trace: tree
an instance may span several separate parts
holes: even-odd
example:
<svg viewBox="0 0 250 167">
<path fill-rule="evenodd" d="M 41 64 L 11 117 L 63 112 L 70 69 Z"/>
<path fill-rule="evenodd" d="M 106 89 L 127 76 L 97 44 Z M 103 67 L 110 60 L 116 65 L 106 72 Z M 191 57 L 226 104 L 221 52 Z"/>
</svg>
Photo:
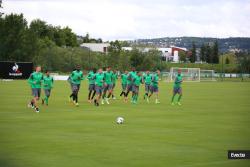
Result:
<svg viewBox="0 0 250 167">
<path fill-rule="evenodd" d="M 215 41 L 213 46 L 212 49 L 212 62 L 210 63 L 213 63 L 218 64 L 219 62 L 219 56 L 218 43 L 219 42 Z"/>
<path fill-rule="evenodd" d="M 212 51 L 211 53 L 211 48 L 209 44 L 206 44 L 205 47 L 205 60 L 207 63 L 211 63 L 212 61 L 212 57 L 211 55 Z"/>
<path fill-rule="evenodd" d="M 131 52 L 129 53 L 131 54 L 130 59 L 130 63 L 132 67 L 139 67 L 141 64 L 143 60 L 143 58 L 141 54 L 137 48 L 133 48 Z"/>
<path fill-rule="evenodd" d="M 192 42 L 192 50 L 191 48 L 192 53 L 190 57 L 190 62 L 193 63 L 195 62 L 196 58 L 196 46 L 194 42 Z"/>
<path fill-rule="evenodd" d="M 205 45 L 203 43 L 200 49 L 201 62 L 202 60 L 203 62 L 206 61 L 205 49 L 206 49 Z"/>
<path fill-rule="evenodd" d="M 181 62 L 186 62 L 186 55 L 185 51 L 179 51 L 179 57 Z"/>
<path fill-rule="evenodd" d="M 7 15 L 3 18 L 1 18 L 0 35 L 0 59 L 7 61 L 5 60 L 21 61 L 26 60 L 29 55 L 29 54 L 25 49 L 23 44 L 25 43 L 25 36 L 28 28 L 27 23 L 22 14 L 18 15 L 14 14 L 9 14 L 11 15 Z"/>
<path fill-rule="evenodd" d="M 3 8 L 2 5 L 2 0 L 0 0 L 0 9 Z M 4 13 L 0 11 L 0 19 L 1 17 Z"/>
<path fill-rule="evenodd" d="M 78 46 L 77 40 L 76 36 L 69 27 L 66 27 L 62 29 L 62 30 L 65 35 L 65 45 L 69 47 L 73 47 Z"/>
</svg>

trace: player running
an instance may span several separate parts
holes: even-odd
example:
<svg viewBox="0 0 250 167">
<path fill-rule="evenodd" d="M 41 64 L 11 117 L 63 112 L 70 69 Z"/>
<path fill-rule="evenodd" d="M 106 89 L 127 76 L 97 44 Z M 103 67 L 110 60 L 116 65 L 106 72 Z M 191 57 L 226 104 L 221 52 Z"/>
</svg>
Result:
<svg viewBox="0 0 250 167">
<path fill-rule="evenodd" d="M 156 96 L 155 103 L 158 104 L 160 103 L 159 98 L 159 94 L 158 96 L 159 89 L 158 84 L 159 86 L 159 81 L 160 71 L 158 70 L 155 72 L 157 73 L 152 75 L 152 80 L 150 88 L 151 90 L 150 89 L 151 94 L 150 92 L 149 99 L 154 93 Z"/>
<path fill-rule="evenodd" d="M 146 73 L 143 77 L 143 81 L 145 85 L 145 90 L 144 99 L 147 99 L 147 102 L 149 102 L 149 98 L 148 95 L 149 97 L 150 88 L 152 80 L 152 76 L 149 71 L 146 71 Z"/>
<path fill-rule="evenodd" d="M 33 72 L 30 76 L 28 80 L 29 85 L 30 84 L 32 91 L 32 95 L 33 97 L 28 105 L 28 107 L 31 107 L 35 109 L 35 112 L 39 112 L 38 102 L 40 97 L 41 91 L 41 86 L 43 78 L 43 74 L 41 72 L 41 66 L 37 66 L 35 70 L 35 72 Z"/>
<path fill-rule="evenodd" d="M 112 80 L 113 72 L 111 71 L 111 67 L 107 67 L 106 70 L 106 72 L 104 74 L 104 89 L 102 97 L 102 104 L 104 104 L 104 99 L 106 103 L 109 104 L 108 98 L 109 100 L 109 98 L 112 94 L 112 87 L 113 89 Z M 108 95 L 106 98 L 106 94 L 108 91 Z"/>
<path fill-rule="evenodd" d="M 91 103 L 96 93 L 95 88 L 95 82 L 94 78 L 96 71 L 95 67 L 93 70 L 89 72 L 87 78 L 89 82 L 89 86 L 88 90 L 89 88 L 88 98 L 88 102 Z"/>
<path fill-rule="evenodd" d="M 137 73 L 139 74 L 134 75 L 134 82 L 133 91 L 132 102 L 133 104 L 137 104 L 139 92 L 140 83 L 141 85 L 143 82 L 142 73 L 140 72 Z"/>
<path fill-rule="evenodd" d="M 134 78 L 136 74 L 135 68 L 133 67 L 131 72 L 129 72 L 127 79 L 127 91 L 125 95 L 125 102 L 129 101 L 128 100 L 128 95 L 131 90 L 132 92 L 132 98 L 134 96 L 133 91 L 134 82 Z"/>
<path fill-rule="evenodd" d="M 72 94 L 70 95 L 70 99 L 71 101 L 71 97 L 73 101 L 76 106 L 79 106 L 78 99 L 78 94 L 80 87 L 81 82 L 84 78 L 83 73 L 80 69 L 80 68 L 79 64 L 76 68 L 76 70 L 72 71 L 72 72 L 69 78 L 70 78 L 70 81 L 72 89 Z"/>
<path fill-rule="evenodd" d="M 45 103 L 48 107 L 48 102 L 51 92 L 52 87 L 53 89 L 53 85 L 54 81 L 52 75 L 51 77 L 49 71 L 46 71 L 45 74 L 46 74 L 43 78 L 43 87 L 45 96 L 42 100 L 42 104 L 43 104 Z"/>
<path fill-rule="evenodd" d="M 114 95 L 114 89 L 116 85 L 116 82 L 118 78 L 118 75 L 116 70 L 114 70 L 112 77 L 112 99 L 116 99 L 116 97 Z"/>
<path fill-rule="evenodd" d="M 178 100 L 177 104 L 180 105 L 181 105 L 180 101 L 182 96 L 182 89 L 181 85 L 183 81 L 182 74 L 181 76 L 181 71 L 179 68 L 178 73 L 175 79 L 173 90 L 173 94 L 171 104 L 174 105 L 175 103 L 174 104 L 174 99 L 176 94 L 179 94 Z"/>
<path fill-rule="evenodd" d="M 125 97 L 127 85 L 128 71 L 125 71 L 125 73 L 121 74 L 121 79 L 122 93 L 121 91 L 120 96 L 124 96 Z"/>
<path fill-rule="evenodd" d="M 94 104 L 95 106 L 99 106 L 99 102 L 102 95 L 103 88 L 104 82 L 104 75 L 102 69 L 100 68 L 94 77 L 95 83 L 96 99 L 95 97 Z"/>
</svg>

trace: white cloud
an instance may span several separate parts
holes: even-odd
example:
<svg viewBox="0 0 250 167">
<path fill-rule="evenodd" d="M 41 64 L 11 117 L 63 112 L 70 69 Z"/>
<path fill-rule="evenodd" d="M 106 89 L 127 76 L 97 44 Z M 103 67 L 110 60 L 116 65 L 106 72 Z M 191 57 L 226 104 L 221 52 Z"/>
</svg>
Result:
<svg viewBox="0 0 250 167">
<path fill-rule="evenodd" d="M 248 20 L 250 17 L 250 0 L 203 0 L 179 0 L 175 1 L 161 0 L 129 0 L 125 1 L 119 0 L 75 0 L 71 1 L 65 0 L 32 0 L 6 0 L 3 5 L 5 13 L 23 13 L 29 22 L 33 19 L 39 18 L 53 25 L 69 26 L 75 32 L 80 35 L 85 35 L 88 31 L 92 37 L 100 37 L 106 40 L 148 38 L 172 36 L 195 36 L 218 37 L 231 37 L 235 36 L 250 37 L 250 24 Z"/>
</svg>

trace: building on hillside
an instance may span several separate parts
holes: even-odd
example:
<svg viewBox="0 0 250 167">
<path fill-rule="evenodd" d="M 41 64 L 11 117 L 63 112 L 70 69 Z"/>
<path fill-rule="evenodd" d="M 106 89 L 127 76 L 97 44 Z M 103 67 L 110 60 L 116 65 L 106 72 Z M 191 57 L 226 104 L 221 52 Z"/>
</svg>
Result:
<svg viewBox="0 0 250 167">
<path fill-rule="evenodd" d="M 97 52 L 107 53 L 108 51 L 108 47 L 111 45 L 108 43 L 82 43 L 80 46 L 80 47 L 85 48 L 87 48 L 92 51 Z"/>
<path fill-rule="evenodd" d="M 174 47 L 164 48 L 155 48 L 158 50 L 162 52 L 163 61 L 164 60 L 165 60 L 169 62 L 179 62 L 179 54 L 178 56 L 179 51 L 183 51 L 186 52 L 187 50 L 186 48 L 176 47 L 172 46 Z M 152 49 L 154 48 L 138 48 L 139 50 L 143 52 L 147 52 Z M 132 49 L 132 47 L 122 47 L 123 50 L 131 51 Z"/>
</svg>

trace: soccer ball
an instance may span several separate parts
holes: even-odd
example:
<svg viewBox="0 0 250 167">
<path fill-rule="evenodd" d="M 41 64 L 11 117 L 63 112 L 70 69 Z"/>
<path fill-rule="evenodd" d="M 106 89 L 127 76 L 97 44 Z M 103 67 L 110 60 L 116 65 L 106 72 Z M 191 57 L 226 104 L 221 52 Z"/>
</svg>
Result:
<svg viewBox="0 0 250 167">
<path fill-rule="evenodd" d="M 124 122 L 124 118 L 120 117 L 117 117 L 116 122 L 118 124 L 123 124 Z"/>
</svg>

